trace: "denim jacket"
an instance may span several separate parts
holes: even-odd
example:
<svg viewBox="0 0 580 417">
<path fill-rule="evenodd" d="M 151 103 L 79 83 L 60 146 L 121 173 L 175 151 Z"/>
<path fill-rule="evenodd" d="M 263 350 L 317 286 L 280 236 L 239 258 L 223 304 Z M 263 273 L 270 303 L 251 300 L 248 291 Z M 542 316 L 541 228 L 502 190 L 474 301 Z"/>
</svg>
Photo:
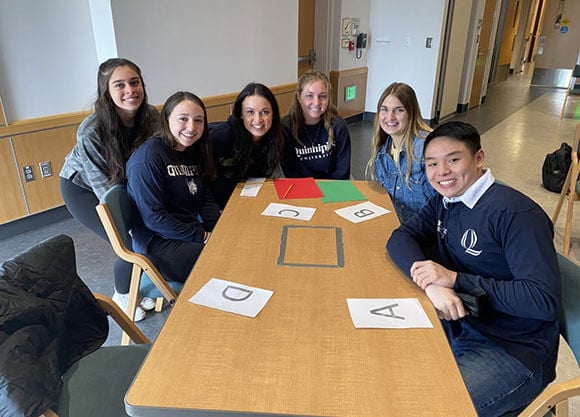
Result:
<svg viewBox="0 0 580 417">
<path fill-rule="evenodd" d="M 436 192 L 427 180 L 425 172 L 425 166 L 423 155 L 424 139 L 415 137 L 413 143 L 414 158 L 412 160 L 412 167 L 408 186 L 405 179 L 407 164 L 406 148 L 404 144 L 399 158 L 400 170 L 396 166 L 394 161 L 387 151 L 391 143 L 392 139 L 388 137 L 386 143 L 382 145 L 378 152 L 375 162 L 375 175 L 377 179 L 390 195 L 396 212 L 399 218 L 400 222 L 404 222 L 415 214 Z"/>
</svg>

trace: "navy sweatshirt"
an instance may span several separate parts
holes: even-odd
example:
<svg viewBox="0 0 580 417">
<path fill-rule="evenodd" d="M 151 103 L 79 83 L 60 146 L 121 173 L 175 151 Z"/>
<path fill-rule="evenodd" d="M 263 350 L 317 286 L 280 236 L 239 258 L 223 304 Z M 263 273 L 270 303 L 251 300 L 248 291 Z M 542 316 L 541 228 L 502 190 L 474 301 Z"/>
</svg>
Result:
<svg viewBox="0 0 580 417">
<path fill-rule="evenodd" d="M 323 119 L 315 125 L 306 125 L 299 129 L 298 134 L 302 145 L 294 139 L 289 118 L 283 118 L 283 123 L 286 129 L 284 155 L 282 167 L 286 177 L 311 177 L 319 179 L 350 179 L 351 149 L 350 136 L 346 122 L 341 118 L 337 116 L 332 119 L 332 126 L 334 133 L 334 143 L 330 150 L 327 149 L 328 133 L 324 127 Z"/>
<path fill-rule="evenodd" d="M 136 217 L 132 231 L 133 242 L 135 250 L 140 253 L 146 253 L 146 249 L 154 234 L 167 239 L 202 242 L 204 238 L 204 231 L 212 231 L 219 217 L 220 211 L 206 183 L 201 179 L 201 163 L 193 157 L 195 144 L 184 152 L 172 150 L 158 137 L 149 139 L 132 154 L 127 163 L 127 186 L 129 198 L 141 215 Z M 203 223 L 199 222 L 198 215 L 202 218 Z"/>
<path fill-rule="evenodd" d="M 212 142 L 213 154 L 217 172 L 217 179 L 211 184 L 213 194 L 220 208 L 224 208 L 236 185 L 240 181 L 250 177 L 268 177 L 277 178 L 283 176 L 279 162 L 274 166 L 269 165 L 266 154 L 269 147 L 278 145 L 274 142 L 278 138 L 268 137 L 269 141 L 266 144 L 265 137 L 259 142 L 252 144 L 252 151 L 250 156 L 251 162 L 248 168 L 247 172 L 241 172 L 241 167 L 236 163 L 237 143 L 240 139 L 240 133 L 234 124 L 233 120 L 234 116 L 230 115 L 227 121 L 221 122 L 214 122 L 209 124 L 209 131 Z"/>
<path fill-rule="evenodd" d="M 441 195 L 436 195 L 413 217 L 394 231 L 387 243 L 387 249 L 391 258 L 405 274 L 410 275 L 410 267 L 414 261 L 426 259 L 420 248 L 437 243 L 443 267 L 458 272 L 454 290 L 469 293 L 476 287 L 485 290 L 489 297 L 491 306 L 489 313 L 479 319 L 469 316 L 461 319 L 502 347 L 531 370 L 544 368 L 546 380 L 553 380 L 559 336 L 559 316 L 561 304 L 561 287 L 556 253 L 553 244 L 553 225 L 543 210 L 533 201 L 519 192 L 504 185 L 493 183 L 483 194 L 472 209 L 461 202 L 448 203 L 446 208 Z"/>
</svg>

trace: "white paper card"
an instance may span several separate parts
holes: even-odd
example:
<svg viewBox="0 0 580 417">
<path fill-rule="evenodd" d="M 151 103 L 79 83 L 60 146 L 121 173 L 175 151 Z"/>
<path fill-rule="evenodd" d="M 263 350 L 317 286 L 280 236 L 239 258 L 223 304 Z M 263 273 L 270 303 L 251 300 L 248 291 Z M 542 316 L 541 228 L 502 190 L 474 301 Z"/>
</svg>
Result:
<svg viewBox="0 0 580 417">
<path fill-rule="evenodd" d="M 215 278 L 211 278 L 189 301 L 193 303 L 220 310 L 254 318 L 262 309 L 273 294 L 273 291 L 258 288 Z"/>
<path fill-rule="evenodd" d="M 266 208 L 261 214 L 265 216 L 270 216 L 288 218 L 300 220 L 309 221 L 314 214 L 316 210 L 315 208 L 301 207 L 278 203 L 270 203 Z"/>
<path fill-rule="evenodd" d="M 373 203 L 368 201 L 362 203 L 340 209 L 334 211 L 338 214 L 338 215 L 354 223 L 359 223 L 365 221 L 370 220 L 385 214 L 389 213 L 390 211 Z"/>
<path fill-rule="evenodd" d="M 347 299 L 348 308 L 355 328 L 395 328 L 399 329 L 404 328 L 432 328 L 433 326 L 418 300 L 414 298 L 395 298 L 393 299 Z"/>
<path fill-rule="evenodd" d="M 245 183 L 245 184 L 240 193 L 240 196 L 247 197 L 256 197 L 261 189 L 265 179 L 264 177 L 260 178 L 248 178 Z"/>
</svg>

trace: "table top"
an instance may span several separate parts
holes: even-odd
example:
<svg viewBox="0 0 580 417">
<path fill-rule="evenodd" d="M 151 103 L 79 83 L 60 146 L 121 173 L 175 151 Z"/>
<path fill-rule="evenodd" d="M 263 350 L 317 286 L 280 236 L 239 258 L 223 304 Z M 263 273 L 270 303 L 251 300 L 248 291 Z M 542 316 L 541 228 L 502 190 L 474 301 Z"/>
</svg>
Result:
<svg viewBox="0 0 580 417">
<path fill-rule="evenodd" d="M 257 198 L 239 197 L 242 185 L 238 185 L 215 229 L 126 396 L 127 413 L 132 416 L 264 415 L 347 416 L 477 416 L 434 310 L 424 293 L 399 271 L 386 254 L 385 243 L 398 221 L 387 193 L 375 182 L 353 181 L 356 187 L 372 202 L 393 212 L 355 225 L 333 211 L 359 202 L 323 203 L 321 199 L 279 200 L 272 181 L 266 181 Z M 433 324 L 433 328 L 409 329 L 355 329 L 349 314 L 346 298 L 417 298 Z M 211 277 L 275 291 L 264 308 L 254 319 L 194 304 L 188 301 Z M 272 201 L 317 209 L 310 222 L 259 215 Z M 338 253 L 342 247 L 343 267 Z"/>
</svg>

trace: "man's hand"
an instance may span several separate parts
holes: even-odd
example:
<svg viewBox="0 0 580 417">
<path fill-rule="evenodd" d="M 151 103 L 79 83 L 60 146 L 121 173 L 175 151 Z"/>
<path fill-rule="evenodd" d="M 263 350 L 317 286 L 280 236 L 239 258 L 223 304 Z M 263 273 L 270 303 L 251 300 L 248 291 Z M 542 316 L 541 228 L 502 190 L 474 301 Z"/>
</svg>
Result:
<svg viewBox="0 0 580 417">
<path fill-rule="evenodd" d="M 428 286 L 425 290 L 425 292 L 428 297 L 437 311 L 439 318 L 447 320 L 457 320 L 466 316 L 468 312 L 463 305 L 461 300 L 452 289 L 443 287 L 434 284 Z"/>
<path fill-rule="evenodd" d="M 430 260 L 423 261 L 415 261 L 411 267 L 410 274 L 412 279 L 418 286 L 425 290 L 430 284 L 435 284 L 441 287 L 452 288 L 454 287 L 455 281 L 457 276 L 457 272 L 448 269 L 437 263 Z"/>
</svg>

